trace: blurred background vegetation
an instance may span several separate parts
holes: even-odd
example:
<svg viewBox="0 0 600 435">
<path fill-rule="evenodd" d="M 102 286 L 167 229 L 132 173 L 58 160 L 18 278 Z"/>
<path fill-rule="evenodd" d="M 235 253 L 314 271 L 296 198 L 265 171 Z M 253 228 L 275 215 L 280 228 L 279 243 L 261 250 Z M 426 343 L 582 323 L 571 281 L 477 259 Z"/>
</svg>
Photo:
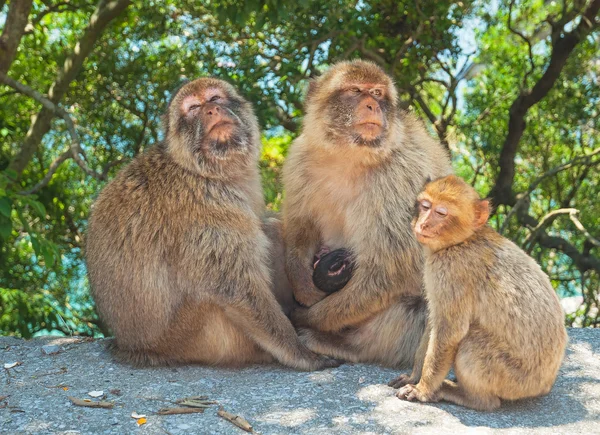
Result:
<svg viewBox="0 0 600 435">
<path fill-rule="evenodd" d="M 600 0 L 509 0 L 479 1 L 412 0 L 356 1 L 334 0 L 283 2 L 268 0 L 202 2 L 194 0 L 0 0 L 0 333 L 25 337 L 43 333 L 98 335 L 102 333 L 89 293 L 83 254 L 88 212 L 101 187 L 128 161 L 161 138 L 160 120 L 170 93 L 184 80 L 211 74 L 233 82 L 254 103 L 265 136 L 261 163 L 268 207 L 278 209 L 283 191 L 278 175 L 289 144 L 298 133 L 302 118 L 302 96 L 308 80 L 338 59 L 364 58 L 376 62 L 394 77 L 405 108 L 417 113 L 436 136 L 450 149 L 456 171 L 497 205 L 491 224 L 537 259 L 566 303 L 568 325 L 599 326 L 600 234 L 599 171 L 600 161 Z"/>
</svg>

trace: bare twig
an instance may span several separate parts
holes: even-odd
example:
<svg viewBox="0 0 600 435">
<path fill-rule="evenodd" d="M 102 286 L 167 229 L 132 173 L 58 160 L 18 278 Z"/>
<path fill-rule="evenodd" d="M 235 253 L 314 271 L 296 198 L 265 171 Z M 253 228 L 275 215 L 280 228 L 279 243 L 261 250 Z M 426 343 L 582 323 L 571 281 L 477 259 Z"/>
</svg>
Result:
<svg viewBox="0 0 600 435">
<path fill-rule="evenodd" d="M 159 415 L 168 415 L 185 414 L 202 413 L 204 412 L 204 408 L 191 408 L 177 407 L 175 408 L 162 408 L 157 411 L 158 416 Z"/>
<path fill-rule="evenodd" d="M 68 398 L 75 406 L 95 408 L 112 409 L 114 406 L 114 402 L 100 401 L 96 402 L 92 401 L 88 401 L 70 396 Z"/>
<path fill-rule="evenodd" d="M 515 0 L 511 0 L 509 7 L 508 17 L 507 22 L 507 26 L 510 31 L 521 38 L 527 44 L 528 48 L 529 59 L 530 65 L 529 70 L 525 74 L 522 82 L 524 87 L 526 87 L 528 77 L 534 72 L 535 68 L 535 63 L 533 55 L 532 46 L 530 39 L 526 37 L 523 33 L 513 28 L 511 24 L 513 7 L 514 7 Z"/>
<path fill-rule="evenodd" d="M 588 241 L 592 244 L 598 247 L 600 247 L 600 241 L 591 235 L 589 232 L 583 225 L 579 220 L 576 215 L 576 214 L 580 211 L 576 210 L 575 211 L 569 214 L 569 216 L 571 220 L 575 225 L 577 229 L 583 233 Z"/>
<path fill-rule="evenodd" d="M 600 153 L 600 148 L 596 148 L 591 152 L 587 154 L 578 156 L 574 158 L 570 161 L 562 165 L 560 165 L 546 172 L 532 183 L 527 191 L 518 195 L 517 200 L 511 210 L 506 217 L 498 233 L 502 234 L 507 229 L 509 221 L 513 215 L 519 211 L 525 201 L 529 199 L 529 195 L 537 188 L 542 181 L 557 174 L 562 171 L 569 169 L 575 166 L 583 165 L 594 166 L 600 164 L 600 159 L 594 160 L 592 158 Z"/>
</svg>

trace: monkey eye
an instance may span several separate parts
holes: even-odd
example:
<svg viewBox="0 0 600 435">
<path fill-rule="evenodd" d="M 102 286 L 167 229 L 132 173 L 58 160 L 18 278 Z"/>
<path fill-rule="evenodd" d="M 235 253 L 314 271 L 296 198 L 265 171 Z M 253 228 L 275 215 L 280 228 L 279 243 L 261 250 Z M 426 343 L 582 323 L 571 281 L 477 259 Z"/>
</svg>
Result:
<svg viewBox="0 0 600 435">
<path fill-rule="evenodd" d="M 380 97 L 382 96 L 382 92 L 381 89 L 375 89 L 370 93 L 375 96 Z"/>
<path fill-rule="evenodd" d="M 191 105 L 188 109 L 189 113 L 190 112 L 197 109 L 201 107 L 201 105 L 199 104 L 195 104 Z"/>
<path fill-rule="evenodd" d="M 350 92 L 354 94 L 358 94 L 362 92 L 361 91 L 358 87 L 354 87 L 350 89 Z"/>
<path fill-rule="evenodd" d="M 213 95 L 215 96 L 211 97 L 209 101 L 212 102 L 214 102 L 219 100 L 222 98 L 218 95 Z"/>
<path fill-rule="evenodd" d="M 435 209 L 436 214 L 442 217 L 443 217 L 447 216 L 448 212 L 448 210 L 444 207 L 439 207 Z"/>
<path fill-rule="evenodd" d="M 425 200 L 424 200 L 422 201 L 421 201 L 420 205 L 423 210 L 430 210 L 431 208 L 431 203 L 429 201 Z"/>
</svg>

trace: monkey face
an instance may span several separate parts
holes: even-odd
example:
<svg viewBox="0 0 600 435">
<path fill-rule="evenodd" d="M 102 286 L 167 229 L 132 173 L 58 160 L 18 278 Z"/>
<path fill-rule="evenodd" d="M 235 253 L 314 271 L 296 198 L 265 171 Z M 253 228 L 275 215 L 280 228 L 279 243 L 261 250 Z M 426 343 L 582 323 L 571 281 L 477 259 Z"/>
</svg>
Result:
<svg viewBox="0 0 600 435">
<path fill-rule="evenodd" d="M 472 236 L 475 231 L 486 223 L 489 216 L 489 201 L 481 199 L 473 188 L 455 175 L 451 175 L 439 179 L 427 184 L 424 191 L 417 198 L 415 217 L 412 222 L 414 234 L 419 242 L 434 251 L 460 243 Z"/>
<path fill-rule="evenodd" d="M 311 84 L 307 98 L 307 109 L 314 110 L 314 106 L 326 124 L 325 132 L 326 136 L 330 141 L 345 145 L 365 147 L 375 149 L 384 147 L 390 134 L 390 128 L 397 116 L 397 94 L 389 77 L 375 64 L 363 61 L 341 62 L 333 67 L 322 78 Z"/>
<path fill-rule="evenodd" d="M 169 107 L 168 135 L 177 138 L 185 152 L 190 153 L 199 163 L 218 160 L 226 160 L 259 151 L 255 145 L 258 134 L 257 123 L 249 103 L 245 100 L 226 82 L 210 78 L 201 78 L 185 85 L 178 91 Z"/>
</svg>

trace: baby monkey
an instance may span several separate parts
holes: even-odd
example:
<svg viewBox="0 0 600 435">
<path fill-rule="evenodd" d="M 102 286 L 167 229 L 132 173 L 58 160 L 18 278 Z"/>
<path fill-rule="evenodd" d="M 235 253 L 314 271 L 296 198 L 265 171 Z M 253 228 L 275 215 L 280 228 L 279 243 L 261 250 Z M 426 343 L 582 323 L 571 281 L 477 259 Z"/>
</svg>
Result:
<svg viewBox="0 0 600 435">
<path fill-rule="evenodd" d="M 489 200 L 481 200 L 473 188 L 458 177 L 451 175 L 427 184 L 417 200 L 418 214 L 413 221 L 413 230 L 417 239 L 423 246 L 426 259 L 424 270 L 425 293 L 429 304 L 428 326 L 415 360 L 415 366 L 410 376 L 402 375 L 388 384 L 396 388 L 402 387 L 396 394 L 398 398 L 411 401 L 432 402 L 443 400 L 478 410 L 492 410 L 500 407 L 501 400 L 514 400 L 548 394 L 552 388 L 564 355 L 567 338 L 561 306 L 548 278 L 535 261 L 509 240 L 502 237 L 486 224 L 490 213 Z M 453 365 L 457 379 L 456 383 L 444 379 Z"/>
</svg>

